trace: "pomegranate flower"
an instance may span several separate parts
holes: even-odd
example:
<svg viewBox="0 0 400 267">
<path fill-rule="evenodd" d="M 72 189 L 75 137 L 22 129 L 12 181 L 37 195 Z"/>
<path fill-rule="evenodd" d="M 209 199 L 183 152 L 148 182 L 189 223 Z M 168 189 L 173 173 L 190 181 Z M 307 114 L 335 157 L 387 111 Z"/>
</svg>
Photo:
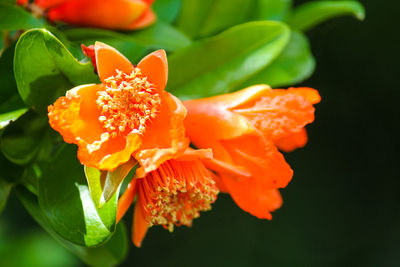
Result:
<svg viewBox="0 0 400 267">
<path fill-rule="evenodd" d="M 155 170 L 149 173 L 143 178 L 133 178 L 118 203 L 117 218 L 117 222 L 121 219 L 135 198 L 136 198 L 132 230 L 132 241 L 139 248 L 148 228 L 153 225 L 161 225 L 172 232 L 174 226 L 191 226 L 193 219 L 199 217 L 201 211 L 206 211 L 211 209 L 211 205 L 217 198 L 218 190 L 213 179 L 213 174 L 205 167 L 200 159 L 211 158 L 212 154 L 210 150 L 187 150 L 184 154 L 176 158 L 166 161 Z"/>
<path fill-rule="evenodd" d="M 235 202 L 244 210 L 260 218 L 272 219 L 271 212 L 280 207 L 283 202 L 278 189 L 286 186 L 291 179 L 293 172 L 278 149 L 289 151 L 302 146 L 308 141 L 304 126 L 314 120 L 314 104 L 320 102 L 320 96 L 316 90 L 309 88 L 272 89 L 265 85 L 257 85 L 234 93 L 207 98 L 185 101 L 184 104 L 189 112 L 184 122 L 187 134 L 193 144 L 199 148 L 212 148 L 214 159 L 203 160 L 206 165 L 217 173 L 216 180 L 219 190 L 230 193 Z"/>
<path fill-rule="evenodd" d="M 186 110 L 181 101 L 164 90 L 167 81 L 168 73 L 167 59 L 164 50 L 155 51 L 144 58 L 135 66 L 115 49 L 97 41 L 92 48 L 97 71 L 102 83 L 82 85 L 69 90 L 65 96 L 61 97 L 52 105 L 48 107 L 48 116 L 51 127 L 60 133 L 66 142 L 78 145 L 78 157 L 81 163 L 87 166 L 103 170 L 112 170 L 132 157 L 136 159 L 140 165 L 137 174 L 140 178 L 147 173 L 154 170 L 165 161 L 182 154 L 188 146 L 189 141 L 185 136 L 183 121 L 186 114 Z"/>
</svg>

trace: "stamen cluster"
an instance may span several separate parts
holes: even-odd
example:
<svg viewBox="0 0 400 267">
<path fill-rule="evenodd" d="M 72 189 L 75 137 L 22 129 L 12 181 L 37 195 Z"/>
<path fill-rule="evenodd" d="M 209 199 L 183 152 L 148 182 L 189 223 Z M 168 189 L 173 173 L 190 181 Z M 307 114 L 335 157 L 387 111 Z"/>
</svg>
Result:
<svg viewBox="0 0 400 267">
<path fill-rule="evenodd" d="M 218 190 L 212 177 L 212 173 L 206 169 L 200 161 L 182 162 L 174 160 L 169 160 L 161 165 L 158 169 L 150 173 L 144 178 L 139 180 L 139 188 L 143 197 L 149 225 L 162 225 L 170 231 L 173 231 L 174 225 L 178 226 L 182 225 L 191 226 L 193 219 L 199 217 L 199 211 L 206 211 L 211 209 L 211 204 L 217 199 Z"/>
<path fill-rule="evenodd" d="M 117 70 L 117 75 L 105 79 L 103 83 L 105 90 L 99 91 L 96 103 L 101 114 L 99 120 L 107 131 L 113 137 L 123 133 L 128 133 L 132 132 L 140 134 L 143 134 L 151 121 L 157 116 L 161 103 L 160 97 L 154 85 L 148 81 L 146 76 L 142 75 L 141 70 L 135 67 L 131 74 L 127 74 Z"/>
</svg>

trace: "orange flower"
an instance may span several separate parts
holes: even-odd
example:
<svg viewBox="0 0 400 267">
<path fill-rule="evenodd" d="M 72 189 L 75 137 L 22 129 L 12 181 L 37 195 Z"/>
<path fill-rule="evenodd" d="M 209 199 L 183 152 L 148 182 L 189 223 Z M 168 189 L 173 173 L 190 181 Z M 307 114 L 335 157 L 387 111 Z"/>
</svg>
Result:
<svg viewBox="0 0 400 267">
<path fill-rule="evenodd" d="M 188 140 L 185 136 L 183 120 L 186 115 L 186 109 L 178 99 L 164 90 L 167 81 L 168 71 L 166 55 L 164 50 L 155 51 L 144 58 L 135 66 L 115 49 L 97 41 L 93 48 L 97 71 L 102 83 L 82 85 L 69 90 L 64 97 L 60 97 L 54 104 L 48 107 L 49 124 L 63 136 L 66 142 L 78 144 L 78 157 L 82 164 L 104 170 L 112 170 L 121 164 L 127 162 L 132 155 L 139 163 L 141 167 L 136 171 L 139 178 L 154 170 L 161 164 L 166 161 L 182 154 L 188 146 Z"/>
<path fill-rule="evenodd" d="M 49 20 L 54 21 L 61 21 L 70 24 L 80 26 L 98 27 L 103 28 L 122 30 L 131 30 L 143 28 L 152 24 L 157 19 L 151 7 L 152 0 L 36 0 L 35 4 L 47 11 Z"/>
<path fill-rule="evenodd" d="M 193 219 L 199 217 L 199 212 L 211 209 L 211 205 L 216 199 L 218 190 L 213 179 L 213 174 L 207 170 L 200 159 L 213 157 L 210 150 L 188 150 L 181 156 L 167 161 L 161 165 L 155 170 L 149 173 L 143 178 L 133 178 L 122 196 L 119 200 L 117 212 L 117 222 L 121 219 L 135 198 L 136 197 L 132 229 L 132 241 L 139 248 L 148 228 L 153 225 L 161 225 L 172 232 L 174 225 L 178 226 L 182 225 L 191 226 Z"/>
<path fill-rule="evenodd" d="M 283 201 L 277 189 L 285 187 L 291 179 L 293 172 L 277 148 L 287 151 L 303 146 L 307 140 L 304 126 L 314 120 L 314 104 L 320 102 L 320 96 L 316 90 L 309 88 L 291 88 L 287 90 L 279 89 L 271 90 L 267 85 L 258 85 L 234 93 L 202 99 L 185 101 L 184 104 L 189 112 L 184 122 L 187 134 L 193 144 L 199 148 L 213 148 L 214 159 L 204 160 L 204 163 L 219 175 L 215 178 L 220 191 L 229 192 L 236 203 L 244 210 L 260 218 L 272 219 L 271 212 L 280 207 Z"/>
</svg>

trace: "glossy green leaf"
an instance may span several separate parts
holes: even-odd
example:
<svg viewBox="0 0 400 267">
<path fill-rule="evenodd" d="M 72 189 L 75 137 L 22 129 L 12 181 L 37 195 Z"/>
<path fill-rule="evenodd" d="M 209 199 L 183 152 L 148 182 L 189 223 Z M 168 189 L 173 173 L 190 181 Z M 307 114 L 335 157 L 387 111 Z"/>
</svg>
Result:
<svg viewBox="0 0 400 267">
<path fill-rule="evenodd" d="M 15 111 L 19 109 L 23 109 L 25 106 L 23 102 L 19 96 L 14 76 L 13 69 L 13 62 L 14 56 L 15 44 L 14 44 L 7 47 L 0 58 L 0 79 L 1 83 L 0 98 L 0 114 L 7 113 Z"/>
<path fill-rule="evenodd" d="M 26 29 L 35 28 L 43 26 L 43 22 L 39 20 L 34 17 L 28 12 L 21 7 L 14 4 L 11 4 L 0 2 L 0 30 L 13 30 Z"/>
<path fill-rule="evenodd" d="M 311 28 L 320 23 L 332 18 L 345 15 L 352 15 L 359 19 L 359 20 L 363 20 L 365 16 L 365 11 L 362 5 L 355 1 L 315 1 L 306 3 L 296 8 L 291 16 L 288 21 L 289 25 L 294 29 L 305 31 Z"/>
<path fill-rule="evenodd" d="M 40 166 L 42 174 L 39 180 L 39 191 L 38 196 L 39 204 L 45 215 L 49 223 L 59 235 L 73 243 L 86 246 L 97 246 L 105 242 L 110 236 L 115 229 L 117 202 L 117 194 L 114 195 L 109 202 L 100 209 L 96 208 L 95 204 L 92 200 L 86 181 L 83 167 L 77 159 L 77 152 L 74 145 L 65 145 L 57 154 L 54 158 L 53 162 L 42 164 Z"/>
<path fill-rule="evenodd" d="M 288 14 L 289 13 L 292 2 L 292 0 L 258 0 L 257 3 L 256 7 L 254 9 L 254 19 L 261 20 L 266 20 L 283 21 Z"/>
<path fill-rule="evenodd" d="M 157 16 L 157 19 L 166 22 L 170 23 L 174 21 L 176 18 L 178 16 L 182 0 L 158 0 L 154 2 L 152 6 Z"/>
<path fill-rule="evenodd" d="M 288 27 L 281 23 L 275 22 L 258 21 L 248 23 L 233 27 L 226 31 L 214 37 L 206 39 L 196 43 L 185 49 L 178 51 L 169 57 L 169 64 L 170 74 L 167 89 L 182 99 L 186 99 L 210 96 L 229 92 L 267 66 L 281 53 L 288 41 L 290 34 Z"/>
<path fill-rule="evenodd" d="M 256 84 L 267 84 L 273 87 L 293 85 L 302 81 L 309 77 L 313 72 L 315 68 L 315 61 L 310 50 L 309 42 L 305 36 L 298 32 L 292 32 L 291 37 L 286 47 L 276 60 L 272 62 L 272 64 L 268 66 L 252 77 L 236 89 L 241 89 Z"/>
<path fill-rule="evenodd" d="M 24 108 L 22 109 L 20 109 L 13 111 L 1 114 L 0 115 L 0 129 L 2 129 L 8 125 L 12 122 L 16 120 L 28 111 L 28 109 Z"/>
<path fill-rule="evenodd" d="M 40 144 L 42 141 L 46 130 L 47 122 L 47 118 L 39 115 L 33 112 L 28 112 L 22 116 L 15 122 L 8 126 L 1 135 L 0 140 L 0 146 L 1 150 L 8 160 L 16 164 L 22 165 L 27 164 L 34 159 L 40 149 Z"/>
<path fill-rule="evenodd" d="M 83 64 L 77 61 L 61 42 L 48 31 L 44 29 L 33 29 L 23 34 L 20 38 L 16 46 L 14 62 L 14 71 L 19 93 L 26 104 L 41 112 L 47 112 L 47 106 L 55 101 L 59 96 L 64 95 L 67 90 L 79 85 L 99 82 L 98 76 L 94 74 L 93 67 L 90 62 Z"/>
<path fill-rule="evenodd" d="M 102 171 L 95 168 L 85 166 L 85 174 L 93 201 L 95 202 L 96 206 L 100 208 L 110 200 L 118 190 L 123 180 L 128 174 L 131 170 L 136 164 L 136 160 L 132 159 L 127 162 L 119 166 L 113 171 Z"/>
<path fill-rule="evenodd" d="M 256 4 L 256 0 L 246 0 L 248 1 L 239 0 L 183 0 L 181 10 L 177 22 L 176 21 L 177 27 L 190 36 L 195 37 L 206 37 L 224 30 L 230 27 L 244 22 L 248 19 Z"/>
<path fill-rule="evenodd" d="M 73 244 L 58 234 L 53 228 L 45 215 L 39 206 L 38 200 L 35 196 L 22 186 L 16 187 L 16 194 L 24 206 L 36 221 L 52 236 L 71 252 L 79 257 L 88 265 L 102 267 L 116 266 L 124 260 L 128 251 L 128 243 L 125 226 L 121 223 L 119 223 L 114 234 L 112 236 L 104 245 L 98 247 L 92 248 L 85 247 Z"/>
<path fill-rule="evenodd" d="M 76 28 L 65 31 L 65 35 L 72 41 L 79 42 L 91 40 L 93 44 L 97 40 L 111 40 L 127 42 L 137 46 L 142 46 L 151 49 L 164 49 L 171 51 L 187 46 L 191 43 L 190 39 L 169 24 L 161 22 L 157 22 L 156 24 L 145 29 L 138 31 L 123 33 L 103 29 L 81 28 Z"/>
</svg>

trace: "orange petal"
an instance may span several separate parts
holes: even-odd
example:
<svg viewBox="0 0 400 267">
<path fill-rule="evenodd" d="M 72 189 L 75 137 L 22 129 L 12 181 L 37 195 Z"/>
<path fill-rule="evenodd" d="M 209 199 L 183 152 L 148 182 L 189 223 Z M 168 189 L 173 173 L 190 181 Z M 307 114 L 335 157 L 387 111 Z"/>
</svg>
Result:
<svg viewBox="0 0 400 267">
<path fill-rule="evenodd" d="M 95 50 L 97 69 L 100 79 L 103 83 L 104 79 L 105 79 L 117 74 L 117 70 L 121 71 L 128 74 L 132 72 L 134 68 L 131 62 L 118 51 L 114 48 L 105 44 L 100 42 L 95 42 Z"/>
<path fill-rule="evenodd" d="M 189 147 L 185 151 L 182 155 L 176 158 L 177 161 L 192 161 L 200 159 L 212 159 L 213 156 L 212 151 L 211 149 L 196 149 L 196 150 Z"/>
<path fill-rule="evenodd" d="M 259 183 L 257 179 L 253 178 L 248 179 L 240 181 L 236 181 L 228 176 L 222 175 L 221 178 L 228 191 L 237 205 L 242 209 L 247 212 L 261 219 L 272 219 L 271 212 L 279 208 L 282 204 L 282 199 L 278 190 L 276 189 L 266 189 Z"/>
<path fill-rule="evenodd" d="M 98 27 L 112 29 L 125 29 L 125 27 L 139 18 L 148 8 L 148 4 L 140 0 L 84 0 L 86 1 L 78 0 L 68 0 L 50 9 L 48 14 L 48 18 L 53 21 L 60 21 L 79 26 L 83 26 Z"/>
<path fill-rule="evenodd" d="M 131 24 L 130 24 L 125 27 L 125 29 L 130 30 L 141 29 L 151 25 L 152 24 L 156 21 L 156 15 L 153 10 L 149 7 L 140 17 Z"/>
<path fill-rule="evenodd" d="M 154 84 L 160 94 L 163 91 L 167 83 L 168 77 L 168 65 L 167 58 L 166 54 L 164 50 L 158 50 L 153 52 L 142 59 L 138 64 L 138 66 L 141 71 L 143 75 L 147 76 L 148 80 L 153 84 Z"/>
<path fill-rule="evenodd" d="M 136 179 L 132 179 L 128 185 L 122 196 L 119 198 L 118 203 L 116 221 L 118 223 L 122 217 L 123 217 L 135 198 L 137 191 Z"/>
<path fill-rule="evenodd" d="M 54 7 L 61 4 L 62 3 L 68 1 L 66 0 L 35 0 L 34 3 L 44 9 L 48 9 L 49 8 Z"/>
<path fill-rule="evenodd" d="M 222 161 L 217 159 L 203 159 L 202 161 L 205 166 L 210 169 L 218 173 L 226 174 L 231 175 L 235 177 L 242 178 L 247 178 L 251 176 L 251 173 L 244 168 L 239 166 L 236 166 L 227 162 Z"/>
<path fill-rule="evenodd" d="M 290 135 L 280 139 L 276 140 L 275 143 L 279 149 L 285 152 L 290 152 L 298 148 L 301 148 L 305 146 L 308 140 L 307 133 L 307 131 L 303 128 L 300 132 Z"/>
<path fill-rule="evenodd" d="M 184 121 L 188 136 L 197 147 L 204 148 L 210 147 L 208 144 L 214 140 L 234 138 L 255 131 L 255 129 L 244 117 L 237 115 L 226 109 L 224 102 L 214 102 L 211 98 L 207 99 L 188 100 L 183 102 L 187 110 L 187 116 Z M 207 129 L 207 134 L 203 134 L 205 129 Z"/>
<path fill-rule="evenodd" d="M 104 170 L 113 170 L 119 165 L 129 160 L 132 154 L 140 145 L 140 137 L 136 134 L 131 134 L 127 136 L 118 136 L 114 138 L 110 138 L 107 132 L 104 131 L 98 119 L 100 114 L 96 104 L 97 92 L 103 88 L 102 85 L 98 85 L 91 84 L 76 87 L 68 91 L 65 97 L 61 97 L 51 106 L 49 106 L 49 122 L 52 128 L 59 132 L 67 143 L 73 143 L 78 145 L 78 157 L 81 163 L 88 166 Z"/>
<path fill-rule="evenodd" d="M 272 142 L 267 140 L 260 135 L 249 135 L 229 140 L 221 140 L 221 142 L 229 153 L 234 163 L 246 169 L 257 182 L 257 183 L 268 189 L 279 188 L 285 187 L 292 178 L 293 172 L 290 167 L 286 162 L 282 154 L 280 153 Z"/>
<path fill-rule="evenodd" d="M 246 102 L 234 108 L 233 112 L 244 117 L 253 125 L 264 134 L 265 137 L 274 141 L 294 134 L 300 132 L 303 127 L 314 120 L 314 109 L 313 104 L 319 101 L 319 95 L 316 90 L 309 88 L 291 88 L 287 90 L 281 89 L 277 89 L 265 91 L 262 95 L 255 99 Z"/>
<path fill-rule="evenodd" d="M 25 5 L 30 1 L 26 0 L 17 0 L 17 4 L 20 5 Z"/>
<path fill-rule="evenodd" d="M 66 142 L 78 144 L 80 142 L 84 142 L 88 144 L 101 139 L 100 137 L 104 132 L 101 125 L 98 120 L 100 114 L 97 108 L 95 101 L 97 97 L 97 91 L 102 90 L 102 85 L 90 84 L 76 87 L 68 91 L 65 97 L 60 97 L 53 105 L 49 106 L 49 122 L 51 126 L 63 136 Z"/>
<path fill-rule="evenodd" d="M 133 244 L 137 247 L 141 247 L 141 244 L 147 232 L 148 227 L 148 223 L 146 222 L 140 198 L 138 198 L 135 207 L 133 220 L 132 231 L 132 240 Z"/>
<path fill-rule="evenodd" d="M 161 93 L 161 108 L 158 115 L 144 134 L 142 140 L 142 144 L 137 153 L 135 153 L 134 158 L 140 163 L 141 167 L 137 169 L 136 174 L 137 177 L 142 177 L 147 173 L 154 170 L 164 162 L 170 159 L 176 158 L 184 153 L 189 144 L 189 140 L 185 136 L 185 129 L 183 124 L 183 120 L 186 114 L 186 110 L 180 100 L 166 92 Z"/>
</svg>

